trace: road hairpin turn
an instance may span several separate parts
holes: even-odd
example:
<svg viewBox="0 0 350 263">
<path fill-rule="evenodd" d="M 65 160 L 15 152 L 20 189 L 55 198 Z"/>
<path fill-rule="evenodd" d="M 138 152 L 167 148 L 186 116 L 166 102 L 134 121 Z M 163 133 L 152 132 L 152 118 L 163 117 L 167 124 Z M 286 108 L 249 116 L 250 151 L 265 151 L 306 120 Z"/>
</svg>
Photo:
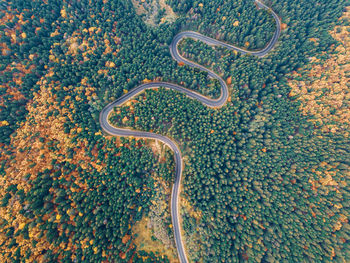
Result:
<svg viewBox="0 0 350 263">
<path fill-rule="evenodd" d="M 191 67 L 194 67 L 207 72 L 209 76 L 218 80 L 221 86 L 221 96 L 217 99 L 210 99 L 200 94 L 175 84 L 164 82 L 156 82 L 144 84 L 137 87 L 113 102 L 107 105 L 100 113 L 100 125 L 105 133 L 115 136 L 130 136 L 142 138 L 153 139 L 161 141 L 170 147 L 174 151 L 175 161 L 175 181 L 172 189 L 171 202 L 171 214 L 175 240 L 179 259 L 181 263 L 186 263 L 188 262 L 183 243 L 181 233 L 178 204 L 180 189 L 180 185 L 183 167 L 182 157 L 179 148 L 175 142 L 168 137 L 148 132 L 137 131 L 123 128 L 119 128 L 112 126 L 109 121 L 109 116 L 115 107 L 120 106 L 127 101 L 147 89 L 153 89 L 161 87 L 176 90 L 185 94 L 189 97 L 197 100 L 209 107 L 220 107 L 227 103 L 228 95 L 228 88 L 224 80 L 214 72 L 200 65 L 190 61 L 181 56 L 178 51 L 178 45 L 181 40 L 185 38 L 190 38 L 198 40 L 208 44 L 227 48 L 231 50 L 235 50 L 243 54 L 249 54 L 262 57 L 269 53 L 275 45 L 280 35 L 281 29 L 281 24 L 279 19 L 275 12 L 258 0 L 255 0 L 257 7 L 270 11 L 276 22 L 276 30 L 271 40 L 265 48 L 259 51 L 249 51 L 217 40 L 200 34 L 200 33 L 189 31 L 182 32 L 176 35 L 170 45 L 170 51 L 172 56 L 176 61 L 181 62 Z"/>
</svg>

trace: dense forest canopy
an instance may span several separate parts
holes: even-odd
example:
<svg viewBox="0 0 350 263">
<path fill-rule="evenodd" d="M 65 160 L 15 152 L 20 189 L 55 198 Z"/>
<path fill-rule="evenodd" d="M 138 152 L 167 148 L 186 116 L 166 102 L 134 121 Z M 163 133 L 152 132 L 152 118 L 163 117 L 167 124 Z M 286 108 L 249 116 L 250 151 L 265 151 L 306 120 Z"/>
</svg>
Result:
<svg viewBox="0 0 350 263">
<path fill-rule="evenodd" d="M 275 23 L 268 12 L 257 8 L 253 1 L 168 0 L 159 2 L 176 12 L 176 20 L 161 19 L 169 11 L 161 11 L 153 24 L 145 23 L 144 15 L 138 15 L 135 6 L 150 4 L 151 1 L 124 0 L 72 1 L 13 0 L 0 3 L 1 32 L 0 99 L 0 262 L 78 261 L 167 262 L 171 260 L 160 251 L 147 251 L 138 243 L 134 228 L 141 220 L 154 214 L 154 204 L 161 198 L 156 186 L 160 181 L 165 189 L 171 189 L 174 165 L 172 155 L 167 151 L 164 155 L 153 149 L 149 141 L 103 136 L 98 121 L 99 113 L 105 105 L 143 82 L 166 81 L 179 84 L 210 97 L 217 97 L 220 91 L 219 84 L 200 71 L 177 63 L 171 57 L 168 46 L 175 35 L 182 30 L 192 30 L 252 50 L 260 49 L 268 43 L 275 29 Z M 187 58 L 212 69 L 225 79 L 230 86 L 230 100 L 222 109 L 210 109 L 178 92 L 162 89 L 146 91 L 129 103 L 115 110 L 110 119 L 115 125 L 159 133 L 171 137 L 180 145 L 185 164 L 182 192 L 182 224 L 188 256 L 192 262 L 284 261 L 349 262 L 349 137 L 345 111 L 350 100 L 344 87 L 340 96 L 334 96 L 337 107 L 327 107 L 334 102 L 323 99 L 346 85 L 346 69 L 341 81 L 329 77 L 327 73 L 321 90 L 317 90 L 313 82 L 324 63 L 346 65 L 346 59 L 331 61 L 348 47 L 349 11 L 340 19 L 345 10 L 346 0 L 320 0 L 270 0 L 264 2 L 273 8 L 282 20 L 283 31 L 276 48 L 267 57 L 259 58 L 208 46 L 200 42 L 187 39 L 180 43 L 179 50 Z M 162 217 L 168 236 L 172 237 L 169 213 Z M 153 232 L 152 239 L 162 241 L 161 236 Z M 168 212 L 169 206 L 165 205 L 161 208 Z"/>
</svg>

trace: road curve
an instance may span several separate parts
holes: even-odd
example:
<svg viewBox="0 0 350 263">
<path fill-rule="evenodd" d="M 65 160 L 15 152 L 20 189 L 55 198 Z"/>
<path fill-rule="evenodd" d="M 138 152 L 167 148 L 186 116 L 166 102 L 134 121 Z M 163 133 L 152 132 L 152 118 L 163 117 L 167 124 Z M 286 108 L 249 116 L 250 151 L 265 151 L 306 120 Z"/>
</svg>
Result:
<svg viewBox="0 0 350 263">
<path fill-rule="evenodd" d="M 200 65 L 186 59 L 179 54 L 178 49 L 179 42 L 184 38 L 192 38 L 208 44 L 227 48 L 231 50 L 235 50 L 243 54 L 251 54 L 259 57 L 263 57 L 273 49 L 280 35 L 281 29 L 281 23 L 276 13 L 271 9 L 258 0 L 255 1 L 258 7 L 270 11 L 276 22 L 276 30 L 271 40 L 264 49 L 257 51 L 249 51 L 217 40 L 200 34 L 196 32 L 190 31 L 181 32 L 175 36 L 170 46 L 170 51 L 172 56 L 176 61 L 181 62 L 189 66 L 197 68 L 207 72 L 209 76 L 218 80 L 221 86 L 221 96 L 217 99 L 210 99 L 200 94 L 175 84 L 164 82 L 156 82 L 144 84 L 138 86 L 108 105 L 101 111 L 99 119 L 101 127 L 105 133 L 115 136 L 129 136 L 142 138 L 155 139 L 161 141 L 170 147 L 174 151 L 175 161 L 175 181 L 172 189 L 171 202 L 171 214 L 175 240 L 179 259 L 181 263 L 188 263 L 182 239 L 181 230 L 179 219 L 179 213 L 178 204 L 180 189 L 180 185 L 183 167 L 182 156 L 178 146 L 173 140 L 168 137 L 148 132 L 137 131 L 129 129 L 114 127 L 109 121 L 109 116 L 115 107 L 120 106 L 146 89 L 152 89 L 162 87 L 179 91 L 185 94 L 189 97 L 197 100 L 209 107 L 220 107 L 224 105 L 228 98 L 228 88 L 224 80 L 214 72 Z"/>
</svg>

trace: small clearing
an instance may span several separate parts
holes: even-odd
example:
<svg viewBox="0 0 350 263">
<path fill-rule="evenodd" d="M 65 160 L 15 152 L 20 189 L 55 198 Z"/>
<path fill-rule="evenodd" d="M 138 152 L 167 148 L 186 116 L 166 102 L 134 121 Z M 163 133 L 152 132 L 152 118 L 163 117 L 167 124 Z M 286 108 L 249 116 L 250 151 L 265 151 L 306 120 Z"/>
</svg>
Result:
<svg viewBox="0 0 350 263">
<path fill-rule="evenodd" d="M 156 191 L 155 195 L 151 203 L 149 214 L 143 216 L 141 220 L 133 226 L 132 232 L 135 237 L 134 241 L 137 246 L 137 249 L 149 252 L 157 253 L 161 256 L 167 256 L 170 262 L 178 262 L 177 253 L 174 241 L 173 232 L 171 222 L 170 207 L 171 189 L 172 188 L 158 178 L 158 181 L 156 181 L 154 187 Z"/>
<path fill-rule="evenodd" d="M 144 19 L 145 23 L 151 26 L 157 26 L 166 22 L 171 23 L 175 21 L 177 17 L 176 15 L 170 6 L 165 3 L 165 0 L 132 0 L 132 2 L 135 8 L 138 15 L 140 15 L 144 16 Z"/>
<path fill-rule="evenodd" d="M 148 144 L 151 147 L 152 151 L 154 154 L 159 156 L 158 162 L 165 162 L 165 155 L 167 147 L 165 144 L 160 142 L 161 141 L 155 140 L 150 140 Z"/>
<path fill-rule="evenodd" d="M 183 236 L 182 236 L 185 248 L 188 253 L 189 261 L 192 262 L 203 262 L 202 257 L 201 245 L 202 241 L 201 237 L 205 236 L 206 231 L 201 223 L 202 214 L 199 210 L 195 209 L 184 195 L 181 195 L 180 197 L 181 215 L 180 220 L 182 228 L 182 232 Z M 187 225 L 186 229 L 183 228 L 184 225 Z M 190 225 L 192 227 L 187 227 Z"/>
</svg>

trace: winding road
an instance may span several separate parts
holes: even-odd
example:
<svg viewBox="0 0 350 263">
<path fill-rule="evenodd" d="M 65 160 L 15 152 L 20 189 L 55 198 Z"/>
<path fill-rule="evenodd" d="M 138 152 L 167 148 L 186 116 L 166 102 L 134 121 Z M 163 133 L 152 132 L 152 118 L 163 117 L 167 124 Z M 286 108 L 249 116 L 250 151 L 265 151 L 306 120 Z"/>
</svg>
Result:
<svg viewBox="0 0 350 263">
<path fill-rule="evenodd" d="M 200 65 L 190 61 L 181 56 L 178 51 L 178 45 L 181 40 L 185 38 L 190 38 L 198 40 L 208 44 L 227 48 L 231 50 L 235 50 L 243 54 L 251 54 L 259 57 L 263 57 L 273 49 L 281 33 L 281 24 L 279 18 L 275 12 L 258 0 L 255 1 L 258 7 L 270 11 L 276 22 L 276 30 L 271 40 L 264 49 L 257 51 L 249 51 L 240 48 L 197 33 L 190 31 L 181 32 L 175 36 L 170 46 L 170 51 L 172 56 L 176 61 L 181 62 L 189 66 L 197 68 L 207 72 L 209 76 L 218 80 L 221 86 L 221 96 L 217 99 L 210 99 L 200 94 L 175 84 L 164 82 L 157 82 L 149 83 L 138 86 L 105 107 L 100 114 L 100 124 L 104 132 L 113 136 L 130 136 L 142 138 L 153 139 L 161 141 L 170 147 L 174 151 L 175 161 L 175 181 L 172 189 L 171 202 L 171 214 L 175 240 L 179 259 L 181 263 L 188 263 L 182 239 L 179 217 L 178 200 L 179 202 L 180 185 L 183 168 L 183 162 L 181 153 L 177 144 L 171 138 L 153 133 L 114 127 L 109 121 L 109 116 L 115 107 L 120 106 L 127 101 L 141 92 L 147 89 L 153 89 L 161 87 L 176 90 L 185 94 L 189 97 L 197 100 L 209 107 L 220 107 L 224 105 L 228 98 L 228 88 L 224 80 L 214 72 Z"/>
</svg>

